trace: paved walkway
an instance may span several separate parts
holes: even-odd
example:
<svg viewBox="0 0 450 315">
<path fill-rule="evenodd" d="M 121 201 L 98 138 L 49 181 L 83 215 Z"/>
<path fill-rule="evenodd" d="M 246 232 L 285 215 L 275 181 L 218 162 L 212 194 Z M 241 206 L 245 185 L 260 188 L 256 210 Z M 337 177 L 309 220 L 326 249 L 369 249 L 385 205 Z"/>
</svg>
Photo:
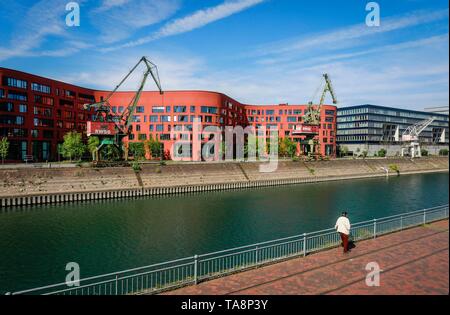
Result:
<svg viewBox="0 0 450 315">
<path fill-rule="evenodd" d="M 447 220 L 433 223 L 424 227 L 419 227 L 380 237 L 374 240 L 358 242 L 350 254 L 344 255 L 341 248 L 332 249 L 307 256 L 247 271 L 168 292 L 164 294 L 215 294 L 226 295 L 230 294 L 249 295 L 296 294 L 445 294 L 449 294 L 449 224 Z M 365 269 L 369 262 L 376 262 L 382 270 L 380 277 L 380 286 L 368 287 L 365 280 L 368 273 Z"/>
</svg>

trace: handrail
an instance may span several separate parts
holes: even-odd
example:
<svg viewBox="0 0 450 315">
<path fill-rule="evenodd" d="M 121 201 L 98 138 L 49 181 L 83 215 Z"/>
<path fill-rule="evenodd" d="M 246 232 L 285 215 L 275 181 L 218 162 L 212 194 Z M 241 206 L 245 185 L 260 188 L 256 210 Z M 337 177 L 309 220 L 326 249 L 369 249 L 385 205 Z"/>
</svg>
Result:
<svg viewBox="0 0 450 315">
<path fill-rule="evenodd" d="M 107 295 L 106 284 L 110 284 L 110 294 L 118 294 L 119 282 L 121 285 L 120 294 L 124 294 L 124 287 L 126 286 L 125 294 L 139 292 L 139 280 L 141 280 L 141 290 L 149 290 L 156 291 L 171 287 L 179 284 L 184 285 L 194 283 L 199 279 L 205 280 L 210 277 L 224 275 L 237 269 L 247 268 L 294 255 L 305 255 L 314 251 L 321 250 L 335 246 L 340 242 L 335 229 L 331 228 L 322 230 L 286 237 L 204 254 L 192 256 L 160 263 L 85 278 L 77 281 L 81 286 L 69 287 L 66 282 L 9 293 L 14 295 L 31 293 L 54 294 L 76 291 L 85 288 L 93 288 L 102 291 L 101 285 L 105 286 L 104 290 Z M 417 210 L 400 214 L 354 223 L 351 230 L 365 233 L 357 235 L 359 240 L 370 238 L 402 229 L 446 218 L 449 216 L 449 205 L 448 204 L 425 209 Z M 377 226 L 384 224 L 390 226 L 400 219 L 399 226 L 377 231 Z M 404 227 L 404 220 L 416 218 L 420 218 L 414 223 L 409 223 Z M 155 287 L 148 287 L 149 276 L 153 282 L 153 276 L 155 276 Z M 282 254 L 272 252 L 275 247 L 282 249 Z M 441 214 L 437 217 L 428 219 L 433 213 Z M 207 271 L 203 269 L 199 270 L 199 266 L 212 269 Z M 147 287 L 144 289 L 144 276 L 147 281 Z M 291 250 L 295 244 L 299 245 L 295 251 Z M 312 248 L 307 246 L 309 242 L 313 242 Z M 135 278 L 138 284 L 135 290 L 134 283 Z M 129 282 L 130 278 L 132 287 L 129 291 Z M 271 256 L 264 259 L 263 255 Z M 52 289 L 56 291 L 45 292 Z M 177 274 L 176 278 L 171 274 Z M 99 281 L 89 283 L 94 280 Z"/>
</svg>

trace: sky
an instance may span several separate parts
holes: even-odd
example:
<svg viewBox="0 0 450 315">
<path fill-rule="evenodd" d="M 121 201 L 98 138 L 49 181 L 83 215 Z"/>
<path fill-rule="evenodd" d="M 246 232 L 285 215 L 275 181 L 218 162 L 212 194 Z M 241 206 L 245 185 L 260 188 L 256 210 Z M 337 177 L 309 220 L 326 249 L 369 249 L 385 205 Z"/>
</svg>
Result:
<svg viewBox="0 0 450 315">
<path fill-rule="evenodd" d="M 323 73 L 329 73 L 340 107 L 362 104 L 373 104 L 420 110 L 426 107 L 449 105 L 449 6 L 448 0 L 377 0 L 380 10 L 380 25 L 369 27 L 366 23 L 368 1 L 356 0 L 78 0 L 80 11 L 80 25 L 70 27 L 66 23 L 68 1 L 58 0 L 0 0 L 0 66 L 23 71 L 85 87 L 112 90 L 142 56 L 146 56 L 157 65 L 163 90 L 206 90 L 222 92 L 243 103 L 252 104 L 305 104 L 312 100 L 317 102 Z M 137 89 L 141 70 L 126 82 L 124 89 Z M 156 90 L 155 84 L 150 81 L 146 84 L 145 90 Z M 325 103 L 332 103 L 329 95 Z"/>
</svg>

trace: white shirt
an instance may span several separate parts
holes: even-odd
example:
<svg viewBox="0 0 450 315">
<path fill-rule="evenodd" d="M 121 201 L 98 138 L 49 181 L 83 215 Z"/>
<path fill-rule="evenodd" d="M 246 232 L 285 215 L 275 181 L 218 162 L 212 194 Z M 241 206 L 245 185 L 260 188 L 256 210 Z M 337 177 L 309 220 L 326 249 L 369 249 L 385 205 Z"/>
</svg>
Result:
<svg viewBox="0 0 450 315">
<path fill-rule="evenodd" d="M 350 229 L 351 227 L 349 219 L 346 217 L 342 216 L 338 218 L 338 219 L 335 226 L 335 229 L 337 229 L 337 232 L 346 234 L 347 235 L 351 234 L 350 233 Z"/>
</svg>

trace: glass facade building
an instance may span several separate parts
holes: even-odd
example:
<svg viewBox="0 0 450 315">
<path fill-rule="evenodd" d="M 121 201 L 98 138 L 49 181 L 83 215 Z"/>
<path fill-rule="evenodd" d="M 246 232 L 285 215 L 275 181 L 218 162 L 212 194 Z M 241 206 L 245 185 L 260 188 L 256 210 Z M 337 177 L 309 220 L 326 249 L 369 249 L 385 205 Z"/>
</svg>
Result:
<svg viewBox="0 0 450 315">
<path fill-rule="evenodd" d="M 419 122 L 434 117 L 436 118 L 419 136 L 421 143 L 428 145 L 448 145 L 449 120 L 449 116 L 444 114 L 421 111 L 410 110 L 366 104 L 367 105 L 361 105 L 339 108 L 337 114 L 337 144 L 400 144 L 394 139 L 398 129 L 400 140 L 402 134 L 406 128 Z M 442 137 L 443 133 L 446 136 Z"/>
</svg>

